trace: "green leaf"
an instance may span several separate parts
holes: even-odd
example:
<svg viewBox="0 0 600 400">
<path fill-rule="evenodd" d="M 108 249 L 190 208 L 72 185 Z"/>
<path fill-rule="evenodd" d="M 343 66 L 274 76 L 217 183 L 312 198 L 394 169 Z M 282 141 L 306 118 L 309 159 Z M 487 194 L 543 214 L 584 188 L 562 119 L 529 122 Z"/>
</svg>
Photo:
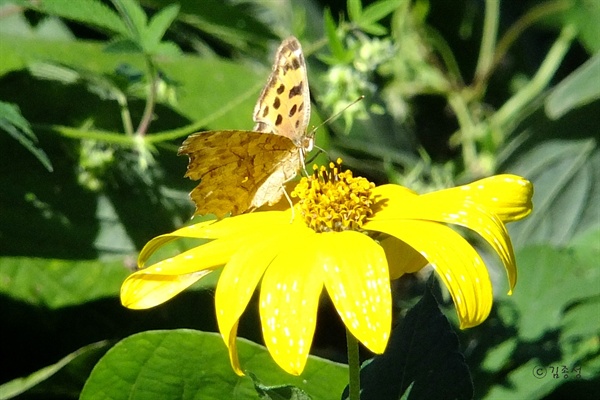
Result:
<svg viewBox="0 0 600 400">
<path fill-rule="evenodd" d="M 362 5 L 361 0 L 348 0 L 347 3 L 347 10 L 349 19 L 353 22 L 357 22 L 360 20 L 362 13 Z"/>
<path fill-rule="evenodd" d="M 39 2 L 33 1 L 26 2 L 27 6 L 40 12 L 49 14 L 76 21 L 85 24 L 109 30 L 116 33 L 123 34 L 127 34 L 127 29 L 120 17 L 114 11 L 98 0 L 80 0 L 76 1 L 68 0 L 47 0 Z"/>
<path fill-rule="evenodd" d="M 53 168 L 49 158 L 43 150 L 37 146 L 37 138 L 31 129 L 29 122 L 22 116 L 18 106 L 8 103 L 0 101 L 0 130 L 3 130 L 18 141 L 31 153 L 36 157 L 49 172 L 52 172 Z"/>
<path fill-rule="evenodd" d="M 257 377 L 250 372 L 249 376 L 253 380 L 255 388 L 261 399 L 268 400 L 309 400 L 312 398 L 299 388 L 292 385 L 284 385 L 268 386 L 259 381 Z"/>
<path fill-rule="evenodd" d="M 146 28 L 147 22 L 147 17 L 144 11 L 138 2 L 134 0 L 111 0 L 115 7 L 118 11 L 124 21 L 127 28 L 127 37 L 139 43 L 142 48 L 142 35 Z"/>
<path fill-rule="evenodd" d="M 549 119 L 540 103 L 534 113 L 520 124 L 513 139 L 500 156 L 500 171 L 513 173 L 526 177 L 534 184 L 533 213 L 526 219 L 508 226 L 516 247 L 531 243 L 567 244 L 572 237 L 600 225 L 600 150 L 597 138 L 597 117 L 600 113 L 600 100 L 589 104 L 574 109 L 555 120 Z"/>
<path fill-rule="evenodd" d="M 184 329 L 168 331 L 151 331 L 133 335 L 116 344 L 97 364 L 84 387 L 80 399 L 109 400 L 130 399 L 188 399 L 219 400 L 231 398 L 242 399 L 256 399 L 257 395 L 251 377 L 238 377 L 231 368 L 227 351 L 220 335 Z M 243 339 L 238 339 L 238 349 L 242 366 L 246 370 L 255 374 L 261 381 L 271 385 L 292 384 L 316 399 L 337 398 L 347 381 L 347 367 L 311 356 L 303 374 L 297 377 L 285 374 L 273 361 L 265 348 Z"/>
<path fill-rule="evenodd" d="M 463 356 L 459 351 L 458 339 L 446 317 L 440 312 L 436 299 L 428 288 L 421 300 L 408 313 L 405 318 L 393 331 L 384 354 L 365 363 L 361 370 L 361 400 L 396 400 L 410 388 L 408 399 L 471 399 L 473 395 L 473 387 L 469 371 Z M 348 388 L 346 389 L 344 398 L 347 398 Z"/>
<path fill-rule="evenodd" d="M 0 261 L 0 293 L 15 300 L 23 301 L 28 304 L 46 307 L 50 309 L 54 309 L 81 304 L 102 298 L 118 296 L 121 284 L 131 270 L 126 268 L 122 260 L 112 262 L 53 260 L 38 258 L 12 257 L 2 257 Z"/>
<path fill-rule="evenodd" d="M 548 116 L 552 119 L 558 119 L 573 109 L 590 103 L 600 98 L 600 51 L 574 71 L 566 78 L 555 87 L 545 101 L 545 109 Z"/>
<path fill-rule="evenodd" d="M 519 280 L 512 296 L 500 295 L 497 301 L 499 314 L 504 316 L 506 341 L 499 345 L 497 341 L 500 331 L 492 333 L 496 338 L 494 348 L 502 348 L 501 354 L 488 353 L 483 364 L 487 366 L 482 378 L 488 380 L 485 384 L 485 396 L 479 393 L 477 397 L 489 399 L 512 398 L 542 399 L 565 383 L 578 384 L 570 392 L 577 399 L 575 388 L 585 388 L 584 380 L 595 380 L 600 372 L 600 347 L 597 342 L 600 329 L 600 321 L 597 317 L 600 309 L 600 271 L 597 266 L 597 261 L 600 257 L 600 230 L 593 230 L 583 234 L 568 247 L 529 246 L 517 252 Z M 554 378 L 553 373 L 564 368 L 569 372 Z M 503 385 L 492 384 L 492 377 Z M 492 363 L 488 359 L 492 356 L 496 358 Z M 579 369 L 580 377 L 576 374 L 575 369 Z"/>
<path fill-rule="evenodd" d="M 265 42 L 278 38 L 273 32 L 273 27 L 261 21 L 256 16 L 254 5 L 236 2 L 217 0 L 182 0 L 177 2 L 181 8 L 177 21 L 185 23 L 204 33 L 203 36 L 210 36 L 217 40 L 234 46 L 236 50 L 254 52 L 258 49 L 265 49 Z M 143 3 L 158 10 L 173 4 L 172 0 L 147 0 Z M 201 42 L 200 46 L 204 47 L 205 43 Z"/>
<path fill-rule="evenodd" d="M 328 40 L 328 44 L 333 57 L 327 61 L 333 64 L 338 63 L 345 63 L 350 62 L 353 56 L 352 52 L 345 49 L 342 41 L 337 33 L 337 29 L 336 24 L 331 13 L 330 9 L 326 9 L 324 15 L 324 20 L 325 28 Z"/>
<path fill-rule="evenodd" d="M 367 6 L 363 11 L 358 22 L 360 26 L 367 26 L 379 21 L 396 10 L 401 4 L 404 0 L 380 0 L 376 2 Z"/>
<path fill-rule="evenodd" d="M 136 41 L 129 38 L 119 38 L 110 41 L 104 48 L 104 51 L 110 53 L 143 53 L 143 49 L 140 44 L 140 43 Z"/>
<path fill-rule="evenodd" d="M 179 13 L 180 8 L 178 4 L 173 4 L 166 7 L 153 16 L 143 34 L 142 39 L 146 52 L 151 54 L 154 53 L 162 38 Z"/>
<path fill-rule="evenodd" d="M 98 360 L 109 349 L 109 343 L 104 341 L 88 345 L 66 356 L 56 363 L 40 370 L 24 378 L 15 379 L 4 384 L 0 385 L 0 400 L 9 399 L 33 389 L 38 393 L 43 393 L 47 397 L 64 398 L 66 392 L 78 393 L 84 385 L 84 379 L 87 375 Z M 57 385 L 52 383 L 57 381 Z"/>
<path fill-rule="evenodd" d="M 361 29 L 367 33 L 378 36 L 386 35 L 388 31 L 389 30 L 382 25 L 377 23 L 371 23 L 369 24 L 361 24 L 359 25 Z"/>
<path fill-rule="evenodd" d="M 538 338 L 546 332 L 558 329 L 563 323 L 564 314 L 567 310 L 568 306 L 585 299 L 600 295 L 600 285 L 582 285 L 581 282 L 600 283 L 600 270 L 597 266 L 597 262 L 600 258 L 600 250 L 583 247 L 571 247 L 564 249 L 547 246 L 532 246 L 524 249 L 518 253 L 519 280 L 512 296 L 506 299 L 517 306 L 517 310 L 522 319 L 519 324 L 519 338 L 527 340 Z M 600 230 L 595 233 L 595 239 L 600 240 Z M 525 286 L 523 290 L 518 289 L 521 285 Z"/>
</svg>

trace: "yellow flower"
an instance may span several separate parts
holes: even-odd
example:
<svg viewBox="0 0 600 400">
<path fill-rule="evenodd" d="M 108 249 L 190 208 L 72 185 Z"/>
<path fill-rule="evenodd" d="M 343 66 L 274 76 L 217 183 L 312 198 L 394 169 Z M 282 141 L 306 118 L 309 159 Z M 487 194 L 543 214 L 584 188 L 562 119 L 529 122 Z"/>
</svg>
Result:
<svg viewBox="0 0 600 400">
<path fill-rule="evenodd" d="M 492 303 L 492 290 L 487 270 L 481 258 L 471 245 L 447 224 L 462 225 L 480 234 L 497 253 L 507 272 L 511 290 L 517 281 L 513 250 L 504 223 L 523 218 L 531 212 L 532 185 L 526 180 L 515 175 L 499 175 L 463 186 L 422 195 L 397 185 L 375 186 L 364 178 L 353 177 L 351 171 L 340 172 L 338 166 L 331 164 L 329 171 L 322 167 L 312 176 L 302 179 L 291 194 L 299 199 L 293 210 L 256 212 L 215 221 L 203 222 L 151 239 L 139 255 L 140 270 L 129 276 L 121 288 L 121 300 L 126 307 L 137 309 L 153 307 L 168 300 L 215 269 L 224 266 L 216 288 L 215 305 L 219 329 L 228 348 L 233 369 L 243 375 L 237 356 L 236 341 L 238 323 L 256 287 L 260 284 L 260 315 L 264 340 L 274 360 L 290 374 L 300 374 L 304 368 L 313 338 L 320 295 L 325 287 L 347 329 L 372 352 L 382 353 L 386 347 L 391 327 L 391 307 L 390 280 L 419 269 L 430 263 L 449 290 L 454 301 L 462 328 L 479 324 L 488 316 Z M 161 245 L 182 237 L 212 240 L 176 256 L 143 268 L 150 255 Z"/>
</svg>

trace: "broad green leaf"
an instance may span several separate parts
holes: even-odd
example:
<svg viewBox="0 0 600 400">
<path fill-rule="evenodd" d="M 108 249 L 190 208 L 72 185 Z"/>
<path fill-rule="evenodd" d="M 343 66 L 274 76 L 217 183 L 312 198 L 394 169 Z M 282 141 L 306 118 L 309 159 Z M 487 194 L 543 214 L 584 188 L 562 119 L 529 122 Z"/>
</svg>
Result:
<svg viewBox="0 0 600 400">
<path fill-rule="evenodd" d="M 517 285 L 512 296 L 507 297 L 507 301 L 517 306 L 517 310 L 520 317 L 519 328 L 519 337 L 523 340 L 532 340 L 538 338 L 543 334 L 560 328 L 563 323 L 564 314 L 568 311 L 569 306 L 585 299 L 600 295 L 600 270 L 597 266 L 597 262 L 600 258 L 600 250 L 591 251 L 586 247 L 572 247 L 563 249 L 546 246 L 525 247 L 519 254 L 517 259 L 519 275 Z M 596 231 L 596 238 L 600 241 L 600 231 Z"/>
<path fill-rule="evenodd" d="M 178 4 L 173 4 L 166 7 L 153 16 L 143 34 L 142 40 L 146 52 L 150 53 L 154 53 L 162 38 L 179 13 L 180 8 Z"/>
<path fill-rule="evenodd" d="M 76 1 L 68 0 L 47 0 L 40 2 L 32 1 L 24 3 L 28 6 L 40 12 L 49 14 L 72 20 L 111 31 L 115 33 L 126 34 L 127 28 L 116 12 L 98 0 L 80 0 Z"/>
<path fill-rule="evenodd" d="M 473 375 L 476 386 L 476 398 L 489 399 L 514 398 L 542 399 L 562 385 L 572 384 L 571 394 L 575 399 L 580 397 L 573 391 L 586 386 L 582 380 L 592 380 L 600 374 L 600 349 L 597 338 L 600 331 L 600 320 L 596 317 L 600 311 L 600 270 L 596 267 L 600 254 L 600 229 L 583 234 L 569 246 L 560 248 L 543 245 L 527 246 L 516 253 L 519 277 L 513 296 L 499 294 L 497 300 L 497 311 L 502 318 L 487 322 L 480 328 L 476 328 L 473 338 L 479 338 L 483 360 L 476 354 L 471 362 L 478 365 Z M 558 367 L 569 369 L 569 374 L 561 373 L 559 379 L 552 376 Z M 571 371 L 578 368 L 581 373 L 579 377 Z"/>
<path fill-rule="evenodd" d="M 253 380 L 255 389 L 262 400 L 311 400 L 311 397 L 304 391 L 292 385 L 284 385 L 268 386 L 259 381 L 257 377 L 250 372 L 249 376 Z"/>
<path fill-rule="evenodd" d="M 565 12 L 561 14 L 566 23 L 574 23 L 579 29 L 578 35 L 580 41 L 591 54 L 600 51 L 600 26 L 597 24 L 600 19 L 600 2 L 596 1 L 582 0 L 574 0 L 572 6 Z"/>
<path fill-rule="evenodd" d="M 53 169 L 52 164 L 43 150 L 37 146 L 37 139 L 31 128 L 29 123 L 21 114 L 18 106 L 0 101 L 0 131 L 5 131 L 22 145 L 40 161 L 50 173 Z"/>
<path fill-rule="evenodd" d="M 66 356 L 56 363 L 46 367 L 26 377 L 15 379 L 0 385 L 0 400 L 10 399 L 21 394 L 27 395 L 29 391 L 37 393 L 43 393 L 46 398 L 63 398 L 70 397 L 65 393 L 73 393 L 72 398 L 76 398 L 77 393 L 82 389 L 87 375 L 92 369 L 95 364 L 108 349 L 110 344 L 106 341 L 102 341 L 84 347 Z"/>
<path fill-rule="evenodd" d="M 577 69 L 555 87 L 545 101 L 545 109 L 548 116 L 552 119 L 557 119 L 573 109 L 589 103 L 600 98 L 600 52 L 599 52 Z"/>
<path fill-rule="evenodd" d="M 133 335 L 116 344 L 98 363 L 92 372 L 81 394 L 81 400 L 155 399 L 188 399 L 219 400 L 231 398 L 242 399 L 257 399 L 257 394 L 250 376 L 240 377 L 233 372 L 225 346 L 219 334 L 183 329 L 168 331 L 149 331 Z M 238 349 L 242 366 L 248 373 L 252 373 L 267 386 L 290 384 L 299 388 L 315 399 L 338 399 L 347 379 L 347 366 L 310 356 L 303 375 L 297 377 L 286 374 L 274 363 L 265 348 L 243 339 L 238 339 Z"/>
<path fill-rule="evenodd" d="M 469 371 L 463 355 L 459 351 L 458 339 L 450 324 L 441 312 L 435 298 L 428 288 L 419 303 L 411 309 L 403 320 L 393 331 L 384 354 L 376 357 L 364 364 L 361 370 L 361 400 L 395 400 L 400 398 L 403 393 L 410 389 L 409 399 L 469 399 L 473 397 L 473 387 Z M 345 399 L 349 388 L 345 389 Z"/>
<path fill-rule="evenodd" d="M 175 89 L 176 102 L 169 105 L 177 112 L 191 121 L 195 121 L 195 125 L 175 136 L 180 138 L 202 128 L 217 129 L 248 129 L 253 126 L 252 115 L 253 106 L 268 76 L 270 68 L 258 71 L 250 66 L 214 58 L 208 59 L 185 55 L 170 55 L 160 58 L 158 66 L 176 85 Z M 3 60 L 14 59 L 10 66 L 5 66 L 12 70 L 17 69 L 19 61 L 23 68 L 33 62 L 40 60 L 60 62 L 61 64 L 103 74 L 114 74 L 125 62 L 138 69 L 144 69 L 144 61 L 142 55 L 103 52 L 103 45 L 88 43 L 43 42 L 14 37 L 0 36 L 0 51 L 3 55 L 0 59 L 0 72 L 3 72 Z M 71 105 L 72 108 L 67 116 L 75 121 L 62 119 L 62 124 L 67 125 L 98 114 L 98 107 L 82 107 L 81 101 Z M 21 106 L 38 107 L 37 102 L 18 88 L 3 84 L 0 88 L 0 94 L 5 99 L 11 98 L 5 94 L 9 90 L 15 90 L 15 102 Z M 48 109 L 40 116 L 47 118 L 65 114 L 51 108 L 60 104 L 51 103 L 43 105 Z M 117 124 L 112 126 L 118 130 L 121 116 L 108 110 L 104 113 L 115 118 Z M 161 122 L 161 114 L 157 112 L 158 119 L 153 125 Z M 43 100 L 43 96 L 40 92 L 35 100 Z M 50 121 L 31 121 L 37 123 L 46 123 Z M 88 114 L 81 116 L 80 111 Z"/>
<path fill-rule="evenodd" d="M 43 306 L 52 309 L 76 305 L 107 297 L 114 297 L 118 296 L 121 284 L 131 270 L 126 267 L 123 260 L 111 262 L 54 260 L 35 258 L 13 257 L 2 257 L 0 261 L 0 293 L 13 299 L 21 301 L 31 305 Z"/>
</svg>

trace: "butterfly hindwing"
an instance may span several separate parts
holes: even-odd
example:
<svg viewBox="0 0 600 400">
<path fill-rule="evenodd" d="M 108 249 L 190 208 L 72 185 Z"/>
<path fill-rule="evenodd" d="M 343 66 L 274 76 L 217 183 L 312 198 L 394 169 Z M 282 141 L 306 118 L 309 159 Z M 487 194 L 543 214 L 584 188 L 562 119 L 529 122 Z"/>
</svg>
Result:
<svg viewBox="0 0 600 400">
<path fill-rule="evenodd" d="M 299 165 L 300 161 L 294 144 L 288 138 L 260 132 L 236 130 L 202 132 L 190 135 L 183 143 L 177 154 L 190 156 L 186 176 L 194 180 L 201 180 L 200 184 L 191 192 L 190 196 L 196 205 L 196 215 L 214 214 L 220 219 L 229 212 L 235 215 L 259 207 L 266 203 L 272 204 L 280 199 L 282 183 L 294 177 L 298 167 L 291 168 L 287 165 Z"/>
</svg>

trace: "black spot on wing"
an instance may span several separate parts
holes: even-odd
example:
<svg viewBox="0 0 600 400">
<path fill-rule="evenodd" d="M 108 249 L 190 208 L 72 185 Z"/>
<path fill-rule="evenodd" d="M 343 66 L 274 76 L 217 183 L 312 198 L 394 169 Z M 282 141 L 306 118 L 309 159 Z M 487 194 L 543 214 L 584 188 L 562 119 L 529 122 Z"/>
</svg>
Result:
<svg viewBox="0 0 600 400">
<path fill-rule="evenodd" d="M 289 97 L 290 99 L 294 97 L 302 94 L 303 83 L 301 81 L 299 84 L 291 88 L 290 92 L 289 93 Z"/>
</svg>

